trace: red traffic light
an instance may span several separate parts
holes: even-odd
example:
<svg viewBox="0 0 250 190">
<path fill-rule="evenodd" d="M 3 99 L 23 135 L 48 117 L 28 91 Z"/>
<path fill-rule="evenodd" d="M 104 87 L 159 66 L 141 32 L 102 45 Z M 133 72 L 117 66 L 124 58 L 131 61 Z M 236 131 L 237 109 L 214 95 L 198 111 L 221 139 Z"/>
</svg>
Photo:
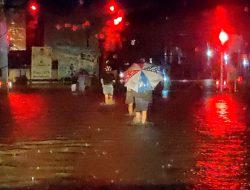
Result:
<svg viewBox="0 0 250 190">
<path fill-rule="evenodd" d="M 30 8 L 31 10 L 36 11 L 37 9 L 38 8 L 34 5 L 31 5 Z"/>
<path fill-rule="evenodd" d="M 222 30 L 219 35 L 219 38 L 222 44 L 223 46 L 224 44 L 224 43 L 228 41 L 229 38 L 227 33 L 223 30 Z"/>
<path fill-rule="evenodd" d="M 123 19 L 123 17 L 119 16 L 121 17 L 118 17 L 114 19 L 114 25 L 117 25 L 121 23 Z"/>
<path fill-rule="evenodd" d="M 115 11 L 115 6 L 114 5 L 110 5 L 109 8 L 110 11 L 113 12 Z"/>
<path fill-rule="evenodd" d="M 114 14 L 118 12 L 119 8 L 119 7 L 115 0 L 110 0 L 109 3 L 107 3 L 106 7 L 107 5 L 107 10 L 109 14 Z"/>
<path fill-rule="evenodd" d="M 37 3 L 35 2 L 31 2 L 29 5 L 29 7 L 30 11 L 34 13 L 37 12 L 39 7 Z"/>
</svg>

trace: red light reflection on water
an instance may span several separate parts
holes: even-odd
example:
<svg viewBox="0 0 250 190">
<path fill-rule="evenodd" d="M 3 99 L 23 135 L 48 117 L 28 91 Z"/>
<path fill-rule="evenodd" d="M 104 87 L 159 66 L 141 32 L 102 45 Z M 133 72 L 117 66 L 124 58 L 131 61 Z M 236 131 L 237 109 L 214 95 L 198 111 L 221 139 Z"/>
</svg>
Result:
<svg viewBox="0 0 250 190">
<path fill-rule="evenodd" d="M 220 94 L 207 99 L 204 106 L 196 112 L 196 116 L 199 123 L 197 130 L 200 134 L 197 141 L 197 150 L 198 155 L 196 165 L 199 171 L 195 174 L 196 188 L 199 189 L 215 189 L 219 190 L 238 189 L 242 188 L 245 189 L 245 162 L 247 149 L 245 142 L 245 134 L 246 126 L 243 122 L 244 116 L 242 105 L 229 94 Z"/>
<path fill-rule="evenodd" d="M 47 113 L 47 105 L 42 97 L 42 96 L 31 94 L 14 93 L 10 93 L 8 97 L 9 99 L 10 112 L 15 123 L 15 127 L 13 130 L 13 135 L 16 136 L 35 136 L 40 132 L 42 131 L 41 127 L 43 126 L 43 115 Z"/>
</svg>

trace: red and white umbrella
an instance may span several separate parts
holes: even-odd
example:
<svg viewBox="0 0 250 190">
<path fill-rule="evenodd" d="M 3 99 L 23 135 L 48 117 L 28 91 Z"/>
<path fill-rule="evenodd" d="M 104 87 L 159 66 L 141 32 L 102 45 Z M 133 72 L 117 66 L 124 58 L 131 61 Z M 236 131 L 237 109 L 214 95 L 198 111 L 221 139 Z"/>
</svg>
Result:
<svg viewBox="0 0 250 190">
<path fill-rule="evenodd" d="M 152 90 L 157 86 L 159 82 L 163 81 L 163 77 L 161 72 L 159 66 L 147 63 L 134 63 L 125 71 L 124 75 L 125 79 L 125 86 L 135 91 L 136 92 L 146 92 Z"/>
</svg>

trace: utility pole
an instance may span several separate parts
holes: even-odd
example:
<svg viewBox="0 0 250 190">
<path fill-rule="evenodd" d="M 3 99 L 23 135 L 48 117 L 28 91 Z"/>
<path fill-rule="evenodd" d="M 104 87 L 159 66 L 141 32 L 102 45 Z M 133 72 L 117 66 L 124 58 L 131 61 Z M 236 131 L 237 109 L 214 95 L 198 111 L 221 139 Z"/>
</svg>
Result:
<svg viewBox="0 0 250 190">
<path fill-rule="evenodd" d="M 1 1 L 0 4 L 0 77 L 5 84 L 7 84 L 8 78 L 8 55 L 9 47 L 8 36 L 8 32 L 6 18 L 4 8 L 4 1 Z"/>
</svg>

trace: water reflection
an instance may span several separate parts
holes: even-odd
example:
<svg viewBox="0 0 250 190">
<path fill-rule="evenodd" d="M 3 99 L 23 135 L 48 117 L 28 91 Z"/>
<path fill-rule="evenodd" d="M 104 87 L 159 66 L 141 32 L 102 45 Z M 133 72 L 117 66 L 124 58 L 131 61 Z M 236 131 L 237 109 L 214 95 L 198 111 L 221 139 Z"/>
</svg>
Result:
<svg viewBox="0 0 250 190">
<path fill-rule="evenodd" d="M 48 112 L 48 106 L 46 101 L 45 101 L 43 96 L 36 94 L 14 93 L 10 93 L 8 96 L 9 106 L 10 112 L 12 119 L 14 122 L 14 127 L 12 133 L 14 137 L 21 137 L 23 136 L 34 137 L 45 131 L 46 126 L 45 121 L 45 117 Z"/>
<path fill-rule="evenodd" d="M 246 171 L 245 166 L 247 147 L 245 140 L 246 130 L 246 126 L 244 122 L 244 112 L 240 103 L 235 98 L 228 94 L 220 94 L 207 98 L 204 103 L 204 106 L 197 110 L 196 114 L 196 118 L 199 123 L 197 130 L 199 133 L 197 141 L 197 162 L 196 164 L 198 172 L 195 174 L 194 178 L 196 186 L 196 189 L 216 189 L 220 190 L 237 189 L 246 189 Z"/>
</svg>

